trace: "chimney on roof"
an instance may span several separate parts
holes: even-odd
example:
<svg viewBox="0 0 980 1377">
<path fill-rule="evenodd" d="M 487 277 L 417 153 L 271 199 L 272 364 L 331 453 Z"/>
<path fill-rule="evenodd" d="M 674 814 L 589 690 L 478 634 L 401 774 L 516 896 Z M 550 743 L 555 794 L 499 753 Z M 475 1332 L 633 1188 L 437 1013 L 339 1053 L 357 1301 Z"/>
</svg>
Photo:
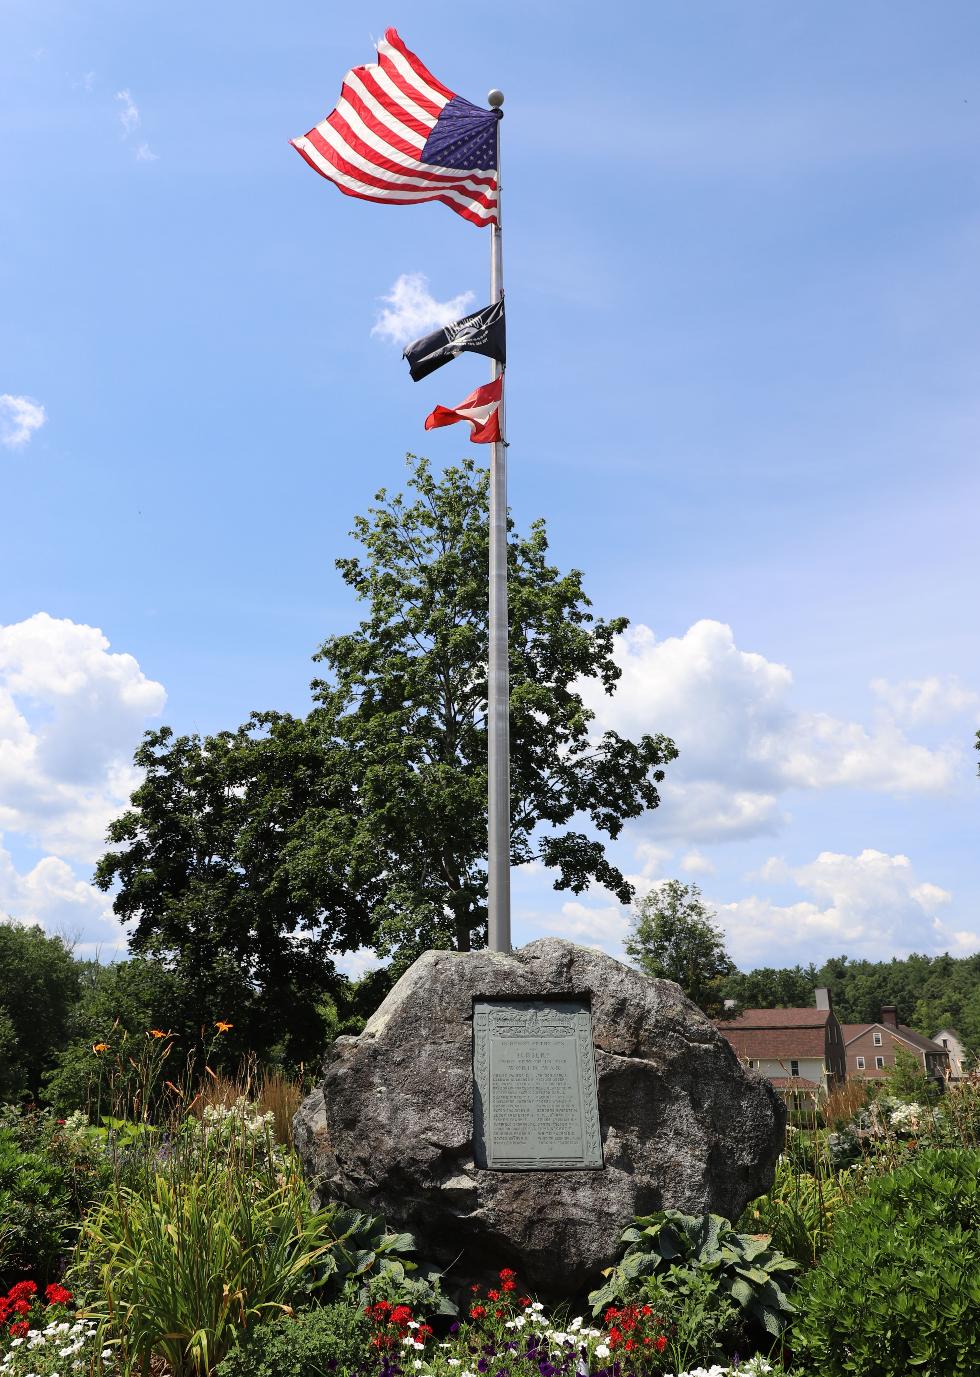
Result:
<svg viewBox="0 0 980 1377">
<path fill-rule="evenodd" d="M 882 1005 L 880 1012 L 880 1022 L 884 1025 L 896 1029 L 898 1028 L 897 1007 L 894 1005 Z"/>
<path fill-rule="evenodd" d="M 815 1007 L 819 1010 L 833 1010 L 832 996 L 828 987 L 817 987 L 815 990 Z"/>
</svg>

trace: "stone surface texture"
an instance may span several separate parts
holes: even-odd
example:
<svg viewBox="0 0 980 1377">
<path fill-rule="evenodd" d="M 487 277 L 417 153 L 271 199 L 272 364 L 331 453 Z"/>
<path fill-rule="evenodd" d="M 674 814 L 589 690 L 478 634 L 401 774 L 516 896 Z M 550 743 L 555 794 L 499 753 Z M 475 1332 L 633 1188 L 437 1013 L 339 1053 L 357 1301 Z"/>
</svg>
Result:
<svg viewBox="0 0 980 1377">
<path fill-rule="evenodd" d="M 358 1037 L 339 1037 L 327 1053 L 322 1086 L 302 1104 L 294 1124 L 299 1152 L 321 1198 L 334 1197 L 384 1215 L 391 1225 L 415 1233 L 422 1258 L 446 1264 L 463 1255 L 452 1276 L 508 1265 L 518 1268 L 524 1284 L 545 1296 L 567 1294 L 593 1282 L 617 1256 L 619 1235 L 635 1216 L 665 1207 L 737 1218 L 748 1201 L 769 1189 L 784 1136 L 785 1110 L 768 1080 L 742 1068 L 729 1044 L 673 982 L 651 980 L 605 954 L 556 939 L 544 939 L 511 953 L 430 951 L 422 956 L 402 977 Z M 473 1164 L 473 999 L 583 996 L 591 1001 L 604 1165 L 600 1170 L 484 1171 Z"/>
</svg>

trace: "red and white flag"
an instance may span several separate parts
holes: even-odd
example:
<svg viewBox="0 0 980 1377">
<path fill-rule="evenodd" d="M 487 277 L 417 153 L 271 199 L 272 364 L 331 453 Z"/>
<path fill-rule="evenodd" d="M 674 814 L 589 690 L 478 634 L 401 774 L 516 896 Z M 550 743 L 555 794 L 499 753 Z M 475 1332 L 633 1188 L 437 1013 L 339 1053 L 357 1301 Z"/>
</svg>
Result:
<svg viewBox="0 0 980 1377">
<path fill-rule="evenodd" d="M 502 398 L 503 374 L 496 379 L 476 389 L 457 406 L 451 409 L 438 404 L 425 420 L 425 429 L 429 430 L 453 424 L 460 421 L 468 421 L 472 428 L 470 439 L 475 443 L 493 443 L 501 440 L 499 413 Z"/>
</svg>

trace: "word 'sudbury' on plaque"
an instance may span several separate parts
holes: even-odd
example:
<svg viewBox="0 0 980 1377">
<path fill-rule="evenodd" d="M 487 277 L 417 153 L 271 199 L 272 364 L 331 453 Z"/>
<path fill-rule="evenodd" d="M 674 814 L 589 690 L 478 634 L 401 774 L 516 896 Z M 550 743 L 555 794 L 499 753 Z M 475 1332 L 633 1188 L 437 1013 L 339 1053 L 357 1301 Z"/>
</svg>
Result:
<svg viewBox="0 0 980 1377">
<path fill-rule="evenodd" d="M 588 1003 L 582 999 L 541 999 L 474 1001 L 474 1155 L 477 1166 L 499 1170 L 545 1170 L 594 1169 L 603 1167 L 591 1015 Z"/>
</svg>

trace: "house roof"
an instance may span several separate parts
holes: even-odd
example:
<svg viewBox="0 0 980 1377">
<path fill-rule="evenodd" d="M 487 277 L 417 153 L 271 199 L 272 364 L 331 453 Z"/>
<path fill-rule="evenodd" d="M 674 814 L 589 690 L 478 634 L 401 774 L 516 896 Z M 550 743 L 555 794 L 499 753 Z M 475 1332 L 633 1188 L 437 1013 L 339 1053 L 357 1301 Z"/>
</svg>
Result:
<svg viewBox="0 0 980 1377">
<path fill-rule="evenodd" d="M 893 1036 L 897 1035 L 899 1039 L 922 1051 L 944 1054 L 948 1051 L 934 1040 L 924 1036 L 900 1023 L 897 1028 L 878 1022 L 865 1024 L 841 1024 L 845 1044 L 873 1030 L 880 1030 Z"/>
<path fill-rule="evenodd" d="M 801 1058 L 824 1058 L 827 1047 L 827 1025 L 833 1016 L 830 1010 L 814 1008 L 777 1008 L 773 1009 L 747 1009 L 734 1019 L 720 1020 L 716 1025 L 733 1047 L 739 1056 L 780 1061 Z"/>
<path fill-rule="evenodd" d="M 745 1010 L 734 1019 L 719 1021 L 716 1026 L 724 1032 L 734 1029 L 756 1029 L 825 1027 L 831 1016 L 831 1010 L 812 1008 L 776 1008 L 774 1009 L 753 1009 Z"/>
<path fill-rule="evenodd" d="M 803 1058 L 823 1058 L 826 1053 L 826 1027 L 796 1027 L 742 1028 L 737 1025 L 721 1024 L 719 1029 L 739 1056 L 746 1058 L 770 1059 L 779 1061 Z"/>
</svg>

